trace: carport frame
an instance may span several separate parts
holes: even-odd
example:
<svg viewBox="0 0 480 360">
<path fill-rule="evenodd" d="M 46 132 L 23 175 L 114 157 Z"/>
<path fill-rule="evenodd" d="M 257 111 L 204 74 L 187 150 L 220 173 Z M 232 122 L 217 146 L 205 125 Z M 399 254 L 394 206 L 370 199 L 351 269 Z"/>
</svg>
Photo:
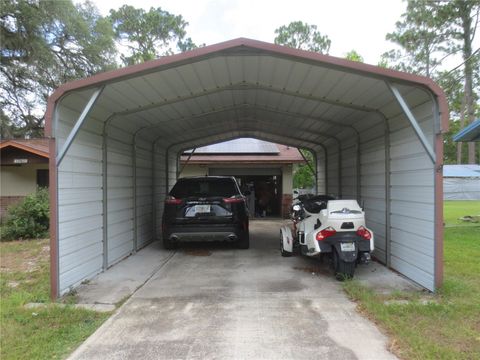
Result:
<svg viewBox="0 0 480 360">
<path fill-rule="evenodd" d="M 447 131 L 449 114 L 446 98 L 440 87 L 434 83 L 431 79 L 365 64 L 315 53 L 308 52 L 243 38 L 237 39 L 136 65 L 121 69 L 99 74 L 88 78 L 68 83 L 58 88 L 49 98 L 47 104 L 45 132 L 49 142 L 50 154 L 56 154 L 56 144 L 53 123 L 58 116 L 56 106 L 60 99 L 69 92 L 78 89 L 90 89 L 136 76 L 189 63 L 193 60 L 201 60 L 209 58 L 224 50 L 235 48 L 251 48 L 262 51 L 268 52 L 270 56 L 287 57 L 305 63 L 316 64 L 321 63 L 324 67 L 362 75 L 367 73 L 371 77 L 400 84 L 405 83 L 409 85 L 415 84 L 434 96 L 433 102 L 438 111 L 440 118 L 438 129 L 435 129 L 434 153 L 435 157 L 434 193 L 435 209 L 435 220 L 434 239 L 435 243 L 434 266 L 434 274 L 435 286 L 440 286 L 443 281 L 443 209 L 442 204 L 443 198 L 442 173 L 443 147 L 442 132 Z M 51 288 L 51 296 L 55 299 L 58 295 L 58 217 L 57 191 L 58 179 L 56 160 L 56 156 L 52 156 L 49 164 L 51 213 L 50 222 Z M 386 201 L 391 201 L 388 195 Z M 385 118 L 379 111 L 375 111 Z M 151 158 L 156 158 L 154 153 Z"/>
</svg>

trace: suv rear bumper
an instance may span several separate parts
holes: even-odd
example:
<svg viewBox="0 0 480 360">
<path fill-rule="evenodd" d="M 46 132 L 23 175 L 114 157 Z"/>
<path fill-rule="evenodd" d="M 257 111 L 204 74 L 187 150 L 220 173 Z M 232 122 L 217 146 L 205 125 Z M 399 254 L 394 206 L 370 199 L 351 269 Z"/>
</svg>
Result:
<svg viewBox="0 0 480 360">
<path fill-rule="evenodd" d="M 186 226 L 171 226 L 165 231 L 164 236 L 165 236 L 172 241 L 200 241 L 198 242 L 207 241 L 237 241 L 243 232 L 243 230 L 238 226 L 231 226 L 233 225 L 223 226 L 216 225 L 212 226 Z"/>
</svg>

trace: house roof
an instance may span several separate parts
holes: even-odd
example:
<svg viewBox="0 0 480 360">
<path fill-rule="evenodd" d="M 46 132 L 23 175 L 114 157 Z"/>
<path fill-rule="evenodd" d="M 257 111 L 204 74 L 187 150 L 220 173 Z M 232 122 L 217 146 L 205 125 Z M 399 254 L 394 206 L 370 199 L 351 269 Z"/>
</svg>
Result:
<svg viewBox="0 0 480 360">
<path fill-rule="evenodd" d="M 279 164 L 298 163 L 305 162 L 297 148 L 279 144 L 271 143 L 255 139 L 245 138 L 247 139 L 236 139 L 239 141 L 230 141 L 220 144 L 212 145 L 197 149 L 188 161 L 188 164 L 238 163 L 249 164 L 253 163 L 257 164 L 274 163 Z M 189 155 L 182 155 L 181 162 L 184 163 L 187 161 Z M 250 143 L 250 148 L 247 147 Z"/>
<path fill-rule="evenodd" d="M 461 141 L 464 142 L 480 141 L 480 119 L 477 119 L 470 124 L 455 135 L 454 134 L 453 140 L 457 142 Z"/>
<path fill-rule="evenodd" d="M 39 139 L 18 139 L 6 140 L 0 141 L 0 149 L 11 147 L 15 148 L 35 154 L 42 157 L 49 158 L 49 140 L 45 138 Z"/>
<path fill-rule="evenodd" d="M 443 170 L 443 176 L 446 177 L 476 177 L 480 178 L 480 165 L 472 164 L 470 165 L 444 165 Z"/>
</svg>

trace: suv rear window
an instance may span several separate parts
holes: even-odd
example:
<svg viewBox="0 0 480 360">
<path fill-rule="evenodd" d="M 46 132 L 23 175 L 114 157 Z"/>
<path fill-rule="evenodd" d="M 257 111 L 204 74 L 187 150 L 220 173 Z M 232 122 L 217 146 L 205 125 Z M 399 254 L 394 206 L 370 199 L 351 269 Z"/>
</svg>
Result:
<svg viewBox="0 0 480 360">
<path fill-rule="evenodd" d="M 228 178 L 196 178 L 194 179 L 181 179 L 178 181 L 170 192 L 170 195 L 176 198 L 199 197 L 230 197 L 234 195 L 238 195 L 238 191 L 234 181 Z"/>
</svg>

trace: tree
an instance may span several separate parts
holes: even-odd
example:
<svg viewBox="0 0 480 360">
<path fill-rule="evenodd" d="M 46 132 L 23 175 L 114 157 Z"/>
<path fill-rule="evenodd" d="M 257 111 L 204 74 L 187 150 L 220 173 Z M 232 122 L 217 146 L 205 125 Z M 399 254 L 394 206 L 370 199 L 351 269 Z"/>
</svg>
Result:
<svg viewBox="0 0 480 360">
<path fill-rule="evenodd" d="M 406 71 L 431 77 L 442 85 L 446 90 L 450 106 L 452 121 L 459 121 L 460 129 L 472 121 L 478 111 L 477 103 L 480 87 L 477 80 L 479 76 L 480 50 L 472 51 L 472 45 L 479 22 L 480 0 L 443 0 L 439 1 L 421 0 L 408 0 L 407 10 L 402 16 L 402 21 L 396 23 L 396 32 L 387 34 L 387 38 L 400 46 L 402 50 L 391 50 L 383 55 L 381 65 L 394 67 L 399 70 Z M 446 58 L 462 52 L 463 61 L 460 65 L 449 71 L 440 72 L 438 68 Z M 470 142 L 468 162 L 475 162 L 475 144 Z M 461 164 L 463 160 L 462 151 L 462 144 L 458 143 L 457 152 L 457 162 Z M 447 139 L 447 143 L 452 144 L 451 139 Z M 452 134 L 446 133 L 447 138 Z"/>
<path fill-rule="evenodd" d="M 11 127 L 24 136 L 37 137 L 43 135 L 43 124 L 46 101 L 53 90 L 63 83 L 88 76 L 114 67 L 115 47 L 110 23 L 99 15 L 97 9 L 89 2 L 75 6 L 70 0 L 59 1 L 33 0 L 0 0 L 2 12 L 0 16 L 1 63 L 0 74 L 0 104 L 3 111 L 2 123 L 8 118 Z"/>
<path fill-rule="evenodd" d="M 112 23 L 116 38 L 120 45 L 128 50 L 128 54 L 122 54 L 121 59 L 125 65 L 130 65 L 154 59 L 165 55 L 169 55 L 174 52 L 172 47 L 177 47 L 181 52 L 195 48 L 196 46 L 190 38 L 185 39 L 186 31 L 185 29 L 188 24 L 181 15 L 174 15 L 159 8 L 151 8 L 148 12 L 143 9 L 138 9 L 129 5 L 125 5 L 117 10 L 110 10 L 110 19 Z"/>
<path fill-rule="evenodd" d="M 316 52 L 324 54 L 328 54 L 331 45 L 331 41 L 327 35 L 322 35 L 317 29 L 317 25 L 310 25 L 301 21 L 294 21 L 287 25 L 283 25 L 275 30 L 276 36 L 274 40 L 275 44 L 277 44 L 299 49 Z"/>
<path fill-rule="evenodd" d="M 441 53 L 445 51 L 448 40 L 444 30 L 444 26 L 440 14 L 440 9 L 441 5 L 437 2 L 429 0 L 408 0 L 407 11 L 401 16 L 403 20 L 396 22 L 396 31 L 386 35 L 386 39 L 395 43 L 401 47 L 401 50 L 392 50 L 383 54 L 384 60 L 389 60 L 393 62 L 393 67 L 399 70 L 423 75 L 429 77 L 432 75 L 432 69 L 439 65 Z"/>
<path fill-rule="evenodd" d="M 304 189 L 306 188 L 310 188 L 315 185 L 315 180 L 314 175 L 311 170 L 311 168 L 315 168 L 313 155 L 310 151 L 303 149 L 299 149 L 299 150 L 307 160 L 309 164 L 299 164 L 294 172 L 293 181 L 293 188 L 300 188 Z"/>
<path fill-rule="evenodd" d="M 475 119 L 475 110 L 474 77 L 478 75 L 479 71 L 478 67 L 480 54 L 479 48 L 474 53 L 472 49 L 472 44 L 475 37 L 479 22 L 480 8 L 480 0 L 454 0 L 445 3 L 441 10 L 447 24 L 449 25 L 448 32 L 458 43 L 457 48 L 461 48 L 463 60 L 464 88 L 464 111 L 461 118 L 462 125 L 468 125 Z M 468 143 L 468 163 L 472 164 L 476 163 L 475 142 Z M 473 64 L 477 64 L 476 70 Z M 477 73 L 475 76 L 474 71 Z"/>
<path fill-rule="evenodd" d="M 359 62 L 364 62 L 364 58 L 357 52 L 354 50 L 352 50 L 346 54 L 345 58 L 348 60 Z"/>
</svg>

